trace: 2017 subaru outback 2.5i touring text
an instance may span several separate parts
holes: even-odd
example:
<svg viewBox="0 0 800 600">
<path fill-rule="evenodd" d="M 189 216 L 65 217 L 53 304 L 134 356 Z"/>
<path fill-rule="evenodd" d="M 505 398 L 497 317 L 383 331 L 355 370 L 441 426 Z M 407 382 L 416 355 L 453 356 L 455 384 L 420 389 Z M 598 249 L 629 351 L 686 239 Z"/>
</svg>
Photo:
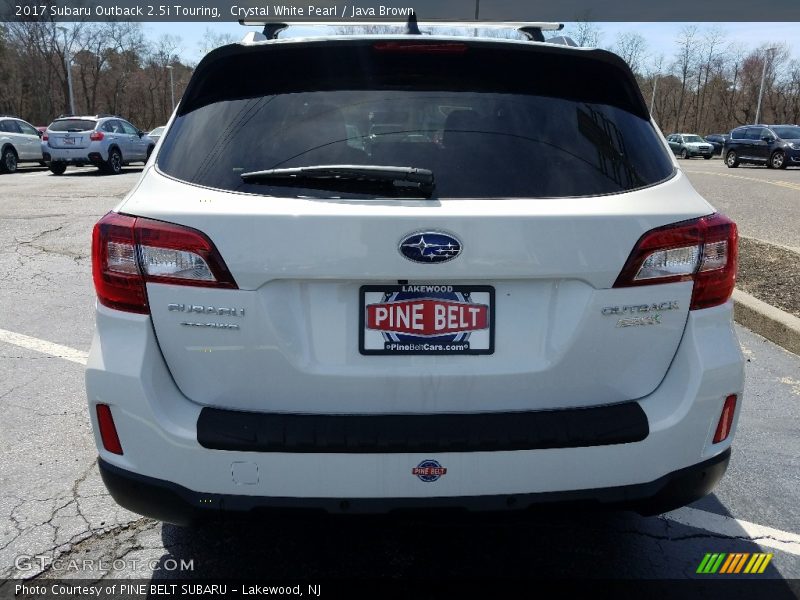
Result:
<svg viewBox="0 0 800 600">
<path fill-rule="evenodd" d="M 358 513 L 432 507 L 492 510 L 563 500 L 608 503 L 654 513 L 704 496 L 725 472 L 742 397 L 744 365 L 731 320 L 737 246 L 736 227 L 693 190 L 652 121 L 629 68 L 613 53 L 522 40 L 381 35 L 258 41 L 219 47 L 200 62 L 152 161 L 129 196 L 96 224 L 93 241 L 93 272 L 97 295 L 96 330 L 85 378 L 103 479 L 116 501 L 134 511 L 179 524 L 227 512 L 286 506 Z"/>
</svg>

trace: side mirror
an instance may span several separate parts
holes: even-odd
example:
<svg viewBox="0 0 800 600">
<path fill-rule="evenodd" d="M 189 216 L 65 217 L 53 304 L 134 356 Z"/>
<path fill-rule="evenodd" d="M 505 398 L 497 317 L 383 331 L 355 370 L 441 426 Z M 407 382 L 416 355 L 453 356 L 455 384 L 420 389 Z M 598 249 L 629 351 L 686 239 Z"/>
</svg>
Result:
<svg viewBox="0 0 800 600">
<path fill-rule="evenodd" d="M 141 138 L 146 134 L 141 130 L 137 130 L 137 134 L 139 138 Z"/>
</svg>

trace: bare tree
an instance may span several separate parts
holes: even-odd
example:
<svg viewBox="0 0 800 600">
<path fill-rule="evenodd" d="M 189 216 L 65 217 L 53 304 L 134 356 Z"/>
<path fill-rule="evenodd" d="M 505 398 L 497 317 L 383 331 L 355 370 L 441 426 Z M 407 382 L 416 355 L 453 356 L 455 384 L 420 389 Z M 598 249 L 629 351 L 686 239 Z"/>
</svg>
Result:
<svg viewBox="0 0 800 600">
<path fill-rule="evenodd" d="M 646 56 L 647 50 L 647 43 L 645 38 L 638 32 L 621 32 L 617 34 L 615 43 L 612 49 L 615 52 L 625 60 L 635 74 L 639 74 Z"/>
<path fill-rule="evenodd" d="M 675 131 L 680 130 L 686 122 L 685 103 L 689 82 L 696 64 L 696 48 L 697 26 L 686 26 L 682 28 L 676 41 L 678 48 L 673 66 L 673 70 L 681 82 L 680 93 L 675 113 Z"/>
</svg>

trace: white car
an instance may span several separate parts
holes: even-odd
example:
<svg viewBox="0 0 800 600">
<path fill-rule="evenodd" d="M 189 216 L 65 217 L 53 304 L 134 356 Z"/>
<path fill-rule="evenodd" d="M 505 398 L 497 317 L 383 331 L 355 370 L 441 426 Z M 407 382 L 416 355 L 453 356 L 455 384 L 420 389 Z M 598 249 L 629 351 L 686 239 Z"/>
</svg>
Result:
<svg viewBox="0 0 800 600">
<path fill-rule="evenodd" d="M 183 525 L 224 513 L 285 506 L 360 514 L 432 507 L 477 510 L 523 509 L 540 502 L 589 501 L 655 513 L 691 502 L 709 492 L 726 470 L 742 399 L 744 362 L 731 320 L 737 251 L 737 226 L 696 193 L 652 120 L 629 67 L 615 54 L 533 41 L 465 37 L 380 35 L 254 41 L 226 46 L 209 53 L 196 69 L 156 156 L 128 197 L 96 224 L 93 237 L 93 270 L 97 296 L 96 329 L 85 377 L 102 478 L 114 498 L 127 509 Z"/>
<path fill-rule="evenodd" d="M 0 115 L 0 173 L 15 173 L 20 163 L 42 163 L 43 159 L 40 140 L 40 134 L 36 128 L 28 122 L 14 117 Z"/>
</svg>

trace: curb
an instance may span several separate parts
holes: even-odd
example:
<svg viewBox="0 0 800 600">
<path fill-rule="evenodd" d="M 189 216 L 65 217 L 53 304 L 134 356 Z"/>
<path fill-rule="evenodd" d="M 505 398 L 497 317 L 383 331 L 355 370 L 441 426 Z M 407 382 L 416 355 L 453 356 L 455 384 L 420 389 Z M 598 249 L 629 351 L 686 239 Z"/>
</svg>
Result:
<svg viewBox="0 0 800 600">
<path fill-rule="evenodd" d="M 732 296 L 734 303 L 734 318 L 736 322 L 790 351 L 795 354 L 800 355 L 800 318 L 772 306 L 739 289 L 735 289 Z"/>
</svg>

